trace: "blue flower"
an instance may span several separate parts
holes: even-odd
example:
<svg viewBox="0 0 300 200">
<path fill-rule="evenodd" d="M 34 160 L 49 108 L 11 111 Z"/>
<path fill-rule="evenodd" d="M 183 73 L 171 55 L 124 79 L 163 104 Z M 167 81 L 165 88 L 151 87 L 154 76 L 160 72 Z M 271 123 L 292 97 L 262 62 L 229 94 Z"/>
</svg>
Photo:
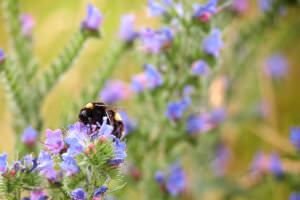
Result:
<svg viewBox="0 0 300 200">
<path fill-rule="evenodd" d="M 156 54 L 160 52 L 161 48 L 163 47 L 163 43 L 164 41 L 162 37 L 160 37 L 160 36 L 156 31 L 149 28 L 142 30 L 140 37 L 142 45 L 142 50 L 143 48 L 146 53 L 152 53 Z"/>
<path fill-rule="evenodd" d="M 158 72 L 154 67 L 155 66 L 149 65 L 151 64 L 146 64 L 145 66 L 144 64 L 145 72 L 145 76 L 147 81 L 147 85 L 148 85 L 150 89 L 153 89 L 157 87 L 157 86 L 161 86 L 163 83 L 162 77 L 161 76 Z"/>
<path fill-rule="evenodd" d="M 108 117 L 107 119 L 107 117 L 103 117 L 103 122 L 100 128 L 99 132 L 99 136 L 103 136 L 103 137 L 108 139 L 109 138 L 114 138 L 114 135 L 112 134 L 113 128 L 112 126 L 107 124 Z"/>
<path fill-rule="evenodd" d="M 199 132 L 202 133 L 207 131 L 211 129 L 212 127 L 212 126 L 209 122 L 209 115 L 205 113 L 202 114 L 197 116 L 198 115 L 192 115 L 188 116 L 186 121 L 187 125 L 187 132 L 190 133 L 195 133 Z"/>
<path fill-rule="evenodd" d="M 210 73 L 210 68 L 209 68 L 207 63 L 206 62 L 202 60 L 197 60 L 199 61 L 194 62 L 191 67 L 191 72 L 196 75 L 209 75 Z"/>
<path fill-rule="evenodd" d="M 252 166 L 252 171 L 255 173 L 260 174 L 269 172 L 273 174 L 278 177 L 282 176 L 283 174 L 283 170 L 281 161 L 277 154 L 273 153 L 271 154 L 273 155 L 267 155 L 263 152 L 260 152 L 255 155 Z"/>
<path fill-rule="evenodd" d="M 80 188 L 73 190 L 70 194 L 70 195 L 72 199 L 73 200 L 85 200 L 86 198 L 86 194 L 84 190 Z"/>
<path fill-rule="evenodd" d="M 228 167 L 228 164 L 230 155 L 230 151 L 226 146 L 222 145 L 221 145 L 217 148 L 216 152 L 216 156 L 214 161 L 213 162 L 213 167 L 216 174 L 220 176 L 223 175 L 226 171 Z"/>
<path fill-rule="evenodd" d="M 104 194 L 108 189 L 106 186 L 102 186 L 98 188 L 97 188 L 94 193 L 93 196 L 93 197 L 97 197 L 95 198 L 99 197 L 99 198 L 103 196 Z"/>
<path fill-rule="evenodd" d="M 48 150 L 55 154 L 57 154 L 64 148 L 64 144 L 61 130 L 59 129 L 55 129 L 57 130 L 53 131 L 49 129 L 47 129 L 46 132 L 46 136 L 47 138 L 44 145 L 48 148 Z"/>
<path fill-rule="evenodd" d="M 138 38 L 138 31 L 137 33 L 134 29 L 135 19 L 135 15 L 129 14 L 131 15 L 123 15 L 121 19 L 121 23 L 120 27 L 119 36 L 121 39 L 126 41 L 129 42 L 133 41 L 137 36 Z"/>
<path fill-rule="evenodd" d="M 265 63 L 265 73 L 269 76 L 275 79 L 279 79 L 285 77 L 287 74 L 288 67 L 288 63 L 286 59 L 283 54 L 277 53 L 275 53 L 268 57 Z"/>
<path fill-rule="evenodd" d="M 142 73 L 137 75 L 136 75 L 131 78 L 131 90 L 138 93 L 144 91 L 142 90 L 146 89 L 147 85 L 147 81 L 144 73 Z"/>
<path fill-rule="evenodd" d="M 299 152 L 300 150 L 300 127 L 292 127 L 290 130 L 290 140 L 293 145 L 298 149 Z"/>
<path fill-rule="evenodd" d="M 4 154 L 0 155 L 0 175 L 1 175 L 5 172 L 7 171 L 8 167 L 7 156 L 8 158 L 7 153 L 2 153 Z"/>
<path fill-rule="evenodd" d="M 39 162 L 38 168 L 42 174 L 44 174 L 46 178 L 51 179 L 56 179 L 56 173 L 54 169 L 54 164 L 52 160 L 51 155 L 50 153 L 46 153 L 46 152 L 42 150 L 39 155 L 38 160 L 38 164 Z"/>
<path fill-rule="evenodd" d="M 130 92 L 129 86 L 127 84 L 120 80 L 109 80 L 108 82 L 107 80 L 103 88 L 100 92 L 99 95 L 99 99 L 104 102 L 108 104 L 113 104 L 119 101 L 129 98 L 131 93 Z"/>
<path fill-rule="evenodd" d="M 205 22 L 209 20 L 212 14 L 215 14 L 217 12 L 217 8 L 216 7 L 218 3 L 218 0 L 209 0 L 206 5 L 201 5 L 201 6 L 197 4 L 194 5 L 195 13 L 193 14 L 193 18 L 199 19 L 200 21 Z"/>
<path fill-rule="evenodd" d="M 181 166 L 176 162 L 171 165 L 170 165 L 168 170 L 169 172 L 169 176 L 166 182 L 166 188 L 173 196 L 177 196 L 178 195 L 184 191 L 186 187 L 186 180 L 185 176 L 186 176 Z"/>
<path fill-rule="evenodd" d="M 38 135 L 37 131 L 30 126 L 26 128 L 23 133 L 22 137 L 22 141 L 26 144 L 30 146 L 34 145 L 35 142 L 38 136 Z"/>
<path fill-rule="evenodd" d="M 38 166 L 38 159 L 36 156 L 33 160 L 32 158 L 32 165 L 30 169 L 28 170 L 28 174 L 29 173 L 35 170 Z"/>
<path fill-rule="evenodd" d="M 15 161 L 17 162 L 12 162 L 13 169 L 16 171 L 21 170 L 22 166 L 21 167 L 21 162 L 19 161 Z"/>
<path fill-rule="evenodd" d="M 161 0 L 162 3 L 159 3 L 153 0 L 149 0 L 148 2 L 149 10 L 149 15 L 153 17 L 165 14 L 167 10 L 166 7 L 166 6 L 171 4 L 173 2 L 170 0 Z M 166 5 L 163 5 L 164 4 Z"/>
<path fill-rule="evenodd" d="M 165 176 L 163 172 L 159 171 L 157 172 L 156 172 L 155 176 L 155 180 L 160 184 L 162 184 L 164 182 L 165 178 Z"/>
<path fill-rule="evenodd" d="M 300 200 L 300 193 L 294 192 L 290 194 L 289 199 L 290 200 Z"/>
<path fill-rule="evenodd" d="M 216 57 L 219 57 L 219 52 L 223 46 L 223 41 L 221 39 L 221 31 L 218 29 L 214 29 L 210 34 L 208 37 L 203 40 L 202 45 L 203 48 L 206 53 L 212 55 Z"/>
<path fill-rule="evenodd" d="M 270 158 L 270 172 L 279 177 L 283 175 L 283 170 L 281 161 L 278 155 L 274 153 L 273 153 Z"/>
<path fill-rule="evenodd" d="M 87 14 L 86 18 L 83 22 L 83 28 L 88 30 L 95 31 L 101 26 L 102 22 L 102 15 L 99 11 L 98 8 L 90 4 L 88 4 L 87 7 Z"/>
<path fill-rule="evenodd" d="M 124 162 L 124 158 L 128 157 L 127 156 L 126 151 L 125 153 L 126 145 L 124 142 L 120 142 L 120 140 L 116 138 L 115 140 L 114 149 L 114 157 L 108 161 L 109 164 L 114 165 L 119 165 L 119 164 Z"/>
<path fill-rule="evenodd" d="M 31 37 L 32 35 L 32 31 L 35 25 L 35 21 L 31 15 L 27 13 L 26 14 L 22 14 L 20 17 L 20 19 L 22 26 L 22 30 L 23 34 L 27 37 Z"/>
<path fill-rule="evenodd" d="M 176 120 L 180 119 L 183 115 L 184 111 L 186 110 L 190 103 L 190 98 L 188 97 L 184 97 L 181 101 L 177 102 L 172 102 L 168 103 L 167 108 L 165 112 L 165 116 L 168 118 L 172 120 Z"/>
<path fill-rule="evenodd" d="M 0 64 L 2 64 L 4 62 L 5 58 L 5 54 L 3 49 L 1 47 L 0 49 Z"/>
<path fill-rule="evenodd" d="M 75 156 L 81 153 L 82 151 L 83 153 L 84 147 L 79 142 L 77 138 L 65 138 L 64 140 L 69 146 L 67 152 L 67 154 L 71 156 Z"/>
<path fill-rule="evenodd" d="M 182 92 L 184 96 L 188 96 L 194 93 L 195 91 L 195 87 L 191 85 L 187 85 L 183 88 L 183 92 Z"/>
<path fill-rule="evenodd" d="M 148 88 L 153 89 L 163 84 L 163 80 L 161 76 L 157 70 L 153 66 L 149 64 L 144 64 L 145 72 L 137 75 L 132 78 L 131 83 L 131 90 L 135 92 L 141 92 L 145 89 Z"/>
<path fill-rule="evenodd" d="M 130 132 L 135 130 L 137 125 L 137 121 L 135 120 L 130 119 L 128 115 L 125 111 L 119 111 L 119 113 L 122 118 L 123 124 L 124 122 L 125 136 L 129 134 Z"/>
<path fill-rule="evenodd" d="M 148 28 L 144 29 L 141 33 L 140 35 L 140 39 L 142 44 L 142 49 L 147 53 L 152 53 L 156 54 L 160 52 L 164 47 L 166 48 L 170 47 L 171 44 L 173 39 L 173 33 L 170 28 L 164 27 L 159 30 L 155 30 Z"/>
<path fill-rule="evenodd" d="M 217 126 L 218 125 L 224 121 L 226 117 L 227 113 L 227 110 L 225 108 L 221 107 L 216 109 L 215 109 L 211 111 L 209 120 L 213 127 Z"/>
<path fill-rule="evenodd" d="M 79 169 L 76 162 L 71 156 L 67 155 L 62 155 L 63 159 L 63 161 L 60 165 L 61 169 L 62 169 L 67 172 L 66 175 L 67 176 L 69 176 L 77 172 Z"/>
<path fill-rule="evenodd" d="M 272 4 L 271 0 L 258 0 L 258 6 L 263 12 L 267 12 L 271 10 L 272 6 Z"/>
</svg>

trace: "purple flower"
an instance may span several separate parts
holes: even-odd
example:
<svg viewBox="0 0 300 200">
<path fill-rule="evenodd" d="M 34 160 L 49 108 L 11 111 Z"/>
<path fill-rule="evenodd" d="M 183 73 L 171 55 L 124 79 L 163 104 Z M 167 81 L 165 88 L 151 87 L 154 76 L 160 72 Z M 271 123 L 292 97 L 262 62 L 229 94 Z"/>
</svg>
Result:
<svg viewBox="0 0 300 200">
<path fill-rule="evenodd" d="M 290 194 L 289 199 L 290 200 L 300 200 L 300 193 L 294 192 Z"/>
<path fill-rule="evenodd" d="M 120 111 L 119 114 L 121 115 L 123 123 L 124 123 L 125 135 L 125 136 L 129 134 L 130 132 L 135 130 L 137 125 L 137 121 L 135 120 L 130 119 L 128 115 L 125 111 Z"/>
<path fill-rule="evenodd" d="M 162 184 L 164 182 L 165 178 L 165 176 L 163 172 L 159 171 L 157 172 L 156 172 L 155 176 L 155 180 L 160 184 Z"/>
<path fill-rule="evenodd" d="M 31 15 L 27 13 L 26 14 L 22 14 L 20 17 L 21 22 L 22 26 L 22 30 L 23 34 L 27 37 L 31 37 L 32 35 L 32 31 L 35 25 L 35 21 Z"/>
<path fill-rule="evenodd" d="M 212 55 L 216 57 L 219 57 L 219 52 L 221 49 L 223 45 L 223 41 L 221 39 L 221 31 L 218 29 L 214 29 L 210 34 L 208 37 L 203 40 L 202 45 L 203 48 L 206 53 Z"/>
<path fill-rule="evenodd" d="M 142 45 L 142 49 L 147 53 L 152 53 L 156 54 L 160 52 L 163 47 L 168 47 L 170 46 L 173 39 L 173 34 L 171 30 L 165 27 L 163 27 L 163 28 L 157 31 L 153 30 L 149 28 L 144 29 L 141 33 L 140 37 Z"/>
<path fill-rule="evenodd" d="M 292 127 L 290 130 L 290 140 L 293 145 L 298 149 L 299 152 L 300 150 L 300 127 Z"/>
<path fill-rule="evenodd" d="M 1 175 L 5 172 L 7 171 L 8 167 L 7 156 L 8 158 L 7 153 L 2 153 L 4 154 L 0 155 L 0 175 Z"/>
<path fill-rule="evenodd" d="M 232 10 L 236 12 L 241 14 L 246 12 L 249 8 L 249 0 L 234 0 L 232 4 Z"/>
<path fill-rule="evenodd" d="M 130 90 L 128 85 L 122 81 L 120 80 L 108 80 L 110 81 L 106 81 L 106 82 L 103 89 L 100 91 L 99 95 L 99 99 L 104 102 L 108 104 L 113 104 L 119 101 L 129 98 L 130 94 Z"/>
<path fill-rule="evenodd" d="M 218 3 L 218 0 L 209 0 L 205 5 L 201 5 L 201 6 L 197 4 L 194 5 L 195 12 L 193 16 L 193 18 L 199 19 L 200 21 L 205 22 L 209 20 L 212 14 L 213 14 L 217 13 L 217 9 L 216 7 Z"/>
<path fill-rule="evenodd" d="M 64 138 L 64 140 L 68 145 L 69 146 L 66 154 L 70 156 L 74 156 L 80 154 L 82 151 L 83 153 L 84 148 L 87 147 L 89 142 L 88 133 L 87 127 L 82 124 L 79 122 L 78 122 L 73 125 L 69 126 L 68 135 L 68 136 Z"/>
<path fill-rule="evenodd" d="M 167 108 L 165 112 L 165 116 L 170 119 L 172 120 L 176 120 L 180 119 L 183 115 L 184 111 L 186 110 L 190 103 L 190 99 L 189 97 L 185 97 L 179 102 L 172 102 L 168 103 Z"/>
<path fill-rule="evenodd" d="M 149 10 L 149 15 L 153 17 L 165 14 L 167 10 L 166 7 L 167 6 L 168 6 L 172 4 L 172 0 L 161 0 L 162 3 L 158 3 L 158 2 L 153 0 L 149 0 L 148 2 Z"/>
<path fill-rule="evenodd" d="M 226 117 L 227 112 L 225 108 L 221 107 L 216 109 L 215 109 L 211 111 L 210 115 L 210 119 L 209 120 L 213 127 L 217 126 L 218 125 L 224 121 Z"/>
<path fill-rule="evenodd" d="M 0 49 L 0 64 L 2 64 L 4 62 L 5 58 L 5 54 L 3 49 L 1 47 Z"/>
<path fill-rule="evenodd" d="M 104 194 L 108 189 L 106 186 L 102 186 L 98 188 L 97 188 L 94 193 L 93 196 L 94 197 L 99 198 L 103 196 Z"/>
<path fill-rule="evenodd" d="M 191 85 L 186 85 L 183 89 L 183 94 L 184 96 L 188 96 L 194 93 L 195 91 L 195 87 Z"/>
<path fill-rule="evenodd" d="M 77 138 L 65 138 L 64 140 L 69 146 L 66 154 L 70 156 L 75 156 L 81 153 L 82 151 L 83 153 L 84 147 L 79 142 Z"/>
<path fill-rule="evenodd" d="M 170 165 L 168 170 L 169 172 L 169 176 L 167 180 L 166 181 L 166 189 L 174 196 L 176 196 L 184 191 L 186 187 L 186 181 L 185 174 L 181 166 L 176 162 L 171 165 Z"/>
<path fill-rule="evenodd" d="M 271 10 L 272 6 L 272 4 L 271 0 L 258 0 L 258 6 L 263 12 L 267 12 Z"/>
<path fill-rule="evenodd" d="M 29 146 L 33 146 L 38 136 L 38 135 L 37 131 L 30 126 L 28 127 L 24 130 L 22 137 L 22 140 L 25 144 Z"/>
<path fill-rule="evenodd" d="M 75 190 L 73 190 L 70 194 L 70 195 L 72 199 L 73 200 L 85 200 L 86 198 L 86 194 L 84 190 L 80 188 L 79 188 Z"/>
<path fill-rule="evenodd" d="M 278 155 L 274 153 L 272 153 L 272 155 L 270 157 L 270 169 L 269 169 L 271 173 L 272 173 L 277 176 L 278 176 L 278 177 L 283 175 L 283 170 L 281 161 Z"/>
<path fill-rule="evenodd" d="M 99 11 L 98 8 L 90 4 L 88 4 L 87 7 L 87 15 L 82 24 L 83 24 L 83 28 L 87 30 L 95 31 L 101 26 L 102 22 L 102 15 Z"/>
<path fill-rule="evenodd" d="M 142 73 L 132 77 L 131 82 L 131 90 L 138 93 L 143 91 L 147 86 L 147 82 L 146 78 L 145 73 Z"/>
<path fill-rule="evenodd" d="M 44 199 L 46 200 L 48 196 L 47 197 L 47 192 L 43 191 L 31 191 L 31 196 L 30 200 L 44 200 Z"/>
<path fill-rule="evenodd" d="M 283 55 L 279 53 L 275 53 L 268 57 L 265 63 L 265 67 L 264 69 L 266 74 L 271 77 L 275 79 L 279 79 L 285 77 L 287 74 L 288 67 L 288 63 L 286 59 Z"/>
<path fill-rule="evenodd" d="M 226 146 L 222 145 L 218 147 L 216 151 L 216 156 L 214 161 L 213 162 L 213 167 L 216 174 L 220 176 L 224 175 L 227 170 L 228 166 L 228 163 L 230 155 L 230 151 Z"/>
<path fill-rule="evenodd" d="M 114 165 L 119 165 L 119 164 L 124 162 L 124 158 L 128 156 L 127 155 L 125 151 L 126 147 L 126 144 L 124 142 L 120 142 L 120 140 L 116 138 L 115 140 L 114 151 L 114 157 L 108 161 L 109 164 Z"/>
<path fill-rule="evenodd" d="M 253 172 L 259 174 L 270 172 L 277 176 L 279 176 L 283 175 L 283 170 L 281 161 L 277 154 L 274 153 L 273 152 L 271 156 L 264 154 L 266 153 L 260 152 L 256 154 L 254 160 L 253 159 L 252 170 Z"/>
<path fill-rule="evenodd" d="M 187 132 L 192 134 L 195 133 L 199 132 L 202 133 L 208 131 L 212 129 L 212 126 L 210 122 L 209 121 L 209 117 L 210 117 L 207 113 L 203 113 L 203 114 L 196 116 L 198 115 L 190 115 L 187 119 L 186 124 L 187 122 Z"/>
<path fill-rule="evenodd" d="M 157 86 L 161 86 L 163 83 L 162 77 L 161 76 L 158 72 L 154 67 L 155 66 L 149 65 L 151 64 L 146 64 L 145 66 L 144 64 L 145 71 L 145 75 L 148 87 L 151 89 L 153 89 L 157 87 Z"/>
<path fill-rule="evenodd" d="M 47 129 L 46 132 L 46 136 L 47 138 L 44 145 L 48 148 L 48 151 L 50 151 L 55 154 L 57 154 L 64 148 L 64 144 L 61 130 L 59 129 L 55 129 L 57 130 L 53 131 L 49 129 Z"/>
<path fill-rule="evenodd" d="M 62 169 L 67 172 L 66 175 L 67 176 L 69 176 L 77 172 L 79 169 L 76 162 L 71 156 L 67 155 L 62 155 L 63 159 L 63 161 L 60 165 L 61 169 Z"/>
<path fill-rule="evenodd" d="M 158 54 L 161 49 L 163 45 L 163 39 L 153 30 L 149 28 L 145 29 L 141 32 L 141 37 L 140 37 L 142 44 L 142 49 L 147 53 L 151 53 Z"/>
<path fill-rule="evenodd" d="M 115 136 L 112 134 L 113 128 L 112 126 L 107 124 L 107 122 L 108 118 L 106 117 L 104 117 L 103 120 L 103 122 L 100 128 L 99 133 L 100 136 L 104 136 L 106 138 L 112 138 Z"/>
<path fill-rule="evenodd" d="M 207 63 L 206 62 L 202 60 L 197 60 L 199 61 L 194 62 L 191 67 L 191 72 L 195 75 L 209 75 L 210 73 L 210 68 L 209 68 Z"/>
<path fill-rule="evenodd" d="M 22 168 L 21 163 L 20 161 L 15 161 L 17 162 L 12 162 L 13 169 L 16 171 L 20 170 Z"/>
<path fill-rule="evenodd" d="M 163 81 L 161 76 L 157 70 L 153 66 L 149 64 L 144 64 L 145 72 L 132 77 L 131 84 L 131 90 L 135 92 L 141 92 L 145 89 L 148 88 L 153 89 L 163 84 Z"/>
<path fill-rule="evenodd" d="M 134 40 L 138 35 L 138 31 L 137 33 L 134 29 L 135 19 L 135 15 L 129 14 L 131 15 L 123 15 L 121 19 L 120 31 L 119 34 L 120 39 L 125 40 L 125 41 L 130 42 Z"/>
<path fill-rule="evenodd" d="M 39 165 L 38 166 L 39 171 L 40 169 L 41 174 L 44 174 L 46 178 L 51 179 L 56 179 L 56 173 L 54 169 L 54 164 L 52 160 L 51 155 L 50 153 L 46 153 L 46 152 L 42 150 L 39 155 L 38 160 Z"/>
</svg>

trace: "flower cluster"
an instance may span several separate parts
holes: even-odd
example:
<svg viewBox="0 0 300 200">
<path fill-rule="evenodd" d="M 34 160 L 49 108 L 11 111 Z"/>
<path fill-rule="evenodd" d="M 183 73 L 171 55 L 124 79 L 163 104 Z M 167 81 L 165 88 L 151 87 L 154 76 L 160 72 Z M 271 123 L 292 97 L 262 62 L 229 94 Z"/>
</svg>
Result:
<svg viewBox="0 0 300 200">
<path fill-rule="evenodd" d="M 95 199 L 103 197 L 108 188 L 106 185 L 98 185 L 104 184 L 103 179 L 106 180 L 106 176 L 110 176 L 125 160 L 126 156 L 126 144 L 115 137 L 112 133 L 113 128 L 107 124 L 107 118 L 104 116 L 103 123 L 100 127 L 92 127 L 86 126 L 80 122 L 70 125 L 67 130 L 63 131 L 59 129 L 53 131 L 49 129 L 46 132 L 46 139 L 44 143 L 45 150 L 42 150 L 37 158 L 33 158 L 30 154 L 25 156 L 22 160 L 13 162 L 11 166 L 8 165 L 6 152 L 0 158 L 0 174 L 7 180 L 7 184 L 13 180 L 23 177 L 24 181 L 24 185 L 28 184 L 26 178 L 38 177 L 37 180 L 43 177 L 65 189 L 63 191 L 68 193 L 72 199 L 87 199 L 91 194 Z M 35 130 L 30 127 L 25 130 L 23 135 L 24 141 L 30 144 L 36 139 Z M 98 188 L 94 190 L 89 189 L 88 185 L 92 183 L 86 181 L 82 182 L 80 177 L 89 177 L 90 181 L 95 181 Z M 31 199 L 35 199 L 34 195 L 47 196 L 47 190 L 33 190 L 31 194 Z M 39 181 L 35 187 L 44 188 Z M 73 181 L 72 187 L 68 185 L 68 181 Z"/>
<path fill-rule="evenodd" d="M 169 166 L 167 171 L 166 174 L 160 171 L 157 172 L 155 176 L 155 179 L 162 189 L 165 188 L 168 192 L 174 196 L 177 196 L 185 191 L 187 185 L 186 180 L 186 176 L 184 171 L 178 162 L 175 162 Z"/>
<path fill-rule="evenodd" d="M 282 163 L 279 157 L 276 153 L 272 153 L 271 155 L 267 155 L 263 152 L 258 152 L 255 156 L 252 166 L 252 171 L 254 175 L 259 175 L 267 173 L 271 173 L 278 177 L 282 176 L 284 172 L 282 167 Z"/>
</svg>

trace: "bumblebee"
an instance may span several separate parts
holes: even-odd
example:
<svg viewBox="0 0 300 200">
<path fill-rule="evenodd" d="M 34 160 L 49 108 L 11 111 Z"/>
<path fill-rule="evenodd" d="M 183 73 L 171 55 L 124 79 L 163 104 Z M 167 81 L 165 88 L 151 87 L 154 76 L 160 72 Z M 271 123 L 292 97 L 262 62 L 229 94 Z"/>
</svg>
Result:
<svg viewBox="0 0 300 200">
<path fill-rule="evenodd" d="M 98 126 L 99 124 L 102 125 L 103 121 L 103 117 L 108 117 L 108 124 L 112 126 L 113 128 L 112 134 L 116 137 L 120 139 L 121 139 L 124 134 L 124 124 L 121 117 L 119 113 L 108 105 L 102 102 L 91 102 L 81 109 L 78 116 L 80 121 L 86 125 L 94 125 Z"/>
</svg>

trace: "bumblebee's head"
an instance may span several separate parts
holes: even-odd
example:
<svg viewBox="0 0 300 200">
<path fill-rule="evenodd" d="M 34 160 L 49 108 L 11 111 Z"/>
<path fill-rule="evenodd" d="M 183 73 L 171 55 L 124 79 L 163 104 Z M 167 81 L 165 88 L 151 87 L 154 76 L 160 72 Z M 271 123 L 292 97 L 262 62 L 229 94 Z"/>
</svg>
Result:
<svg viewBox="0 0 300 200">
<path fill-rule="evenodd" d="M 90 123 L 91 119 L 90 115 L 89 114 L 89 110 L 84 108 L 84 109 L 81 110 L 78 117 L 79 117 L 79 120 L 85 124 L 86 124 Z"/>
</svg>

